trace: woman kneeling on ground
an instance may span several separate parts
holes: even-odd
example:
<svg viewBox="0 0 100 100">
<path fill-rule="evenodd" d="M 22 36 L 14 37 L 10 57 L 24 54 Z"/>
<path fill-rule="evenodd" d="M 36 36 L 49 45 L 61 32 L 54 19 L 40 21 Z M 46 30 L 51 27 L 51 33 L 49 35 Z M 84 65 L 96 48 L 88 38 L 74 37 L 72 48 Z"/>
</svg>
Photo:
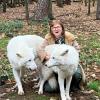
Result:
<svg viewBox="0 0 100 100">
<path fill-rule="evenodd" d="M 80 51 L 80 47 L 75 39 L 75 36 L 69 32 L 65 31 L 64 27 L 60 20 L 52 20 L 49 25 L 50 25 L 50 33 L 46 34 L 45 39 L 44 41 L 39 49 L 39 55 L 41 60 L 44 61 L 44 60 L 48 60 L 50 56 L 49 54 L 45 53 L 44 49 L 47 45 L 56 44 L 66 44 L 74 46 L 78 51 L 79 53 Z M 80 68 L 78 65 L 78 68 L 74 75 L 73 75 L 71 83 L 71 87 L 70 90 L 72 91 L 80 89 L 80 84 L 82 80 L 82 73 Z M 53 92 L 53 91 L 50 87 L 48 83 L 46 82 L 44 86 L 44 91 Z M 58 75 L 57 77 L 57 74 L 55 74 L 57 80 Z"/>
</svg>

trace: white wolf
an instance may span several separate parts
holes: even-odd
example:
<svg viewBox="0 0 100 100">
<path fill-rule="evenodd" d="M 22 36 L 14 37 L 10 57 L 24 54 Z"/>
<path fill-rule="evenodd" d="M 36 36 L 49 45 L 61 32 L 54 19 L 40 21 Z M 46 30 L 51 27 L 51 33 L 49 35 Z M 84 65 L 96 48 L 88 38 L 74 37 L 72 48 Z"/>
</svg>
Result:
<svg viewBox="0 0 100 100">
<path fill-rule="evenodd" d="M 28 68 L 33 70 L 37 68 L 37 66 L 35 62 L 36 61 L 34 61 L 37 56 L 37 50 L 38 46 L 42 43 L 44 39 L 39 36 L 35 35 L 22 35 L 24 36 L 19 36 L 12 38 L 9 42 L 7 46 L 7 54 L 8 58 L 13 70 L 14 77 L 16 81 L 16 85 L 18 86 L 18 93 L 19 95 L 23 95 L 24 93 L 21 81 L 21 69 L 24 67 Z"/>
<path fill-rule="evenodd" d="M 76 49 L 72 46 L 71 46 L 64 44 L 55 44 L 47 46 L 46 46 L 45 50 L 49 55 L 50 53 L 50 59 L 44 64 L 47 65 L 42 68 L 42 73 L 41 71 L 42 77 L 40 83 L 40 85 L 38 93 L 41 94 L 43 93 L 43 86 L 45 82 L 45 81 L 50 79 L 50 75 L 52 78 L 52 75 L 53 71 L 57 73 L 58 75 L 58 81 L 60 89 L 60 93 L 61 97 L 62 100 L 71 100 L 71 97 L 69 95 L 69 91 L 72 78 L 73 74 L 76 72 L 79 62 L 79 54 Z M 64 81 L 66 78 L 66 90 L 64 87 Z M 83 80 L 85 80 L 85 76 L 84 75 L 82 76 Z M 56 88 L 56 82 L 54 85 L 54 88 Z M 54 83 L 53 80 L 52 82 Z M 82 68 L 81 69 L 82 71 Z"/>
</svg>

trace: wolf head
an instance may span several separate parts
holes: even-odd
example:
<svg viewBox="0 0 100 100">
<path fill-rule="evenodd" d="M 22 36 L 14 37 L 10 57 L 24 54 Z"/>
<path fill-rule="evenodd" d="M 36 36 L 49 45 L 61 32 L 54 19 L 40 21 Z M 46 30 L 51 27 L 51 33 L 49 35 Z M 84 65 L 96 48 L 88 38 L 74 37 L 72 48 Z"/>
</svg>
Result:
<svg viewBox="0 0 100 100">
<path fill-rule="evenodd" d="M 63 65 L 64 64 L 64 60 L 65 56 L 68 52 L 68 50 L 63 51 L 61 54 L 56 55 L 56 53 L 51 56 L 49 60 L 44 64 L 49 67 L 60 65 Z"/>
<path fill-rule="evenodd" d="M 47 46 L 46 50 L 49 55 L 50 53 L 50 59 L 45 63 L 47 67 L 49 67 L 61 65 L 69 65 L 67 66 L 72 65 L 74 65 L 72 64 L 77 65 L 79 62 L 79 55 L 76 49 L 72 46 L 67 45 L 63 44 L 59 45 L 61 44 L 57 45 L 59 44 L 54 44 L 56 45 Z"/>
<path fill-rule="evenodd" d="M 24 66 L 29 69 L 33 70 L 37 68 L 37 66 L 35 62 L 35 56 L 33 52 L 33 49 L 31 48 L 29 48 L 27 49 L 22 52 L 20 52 L 16 53 L 17 59 L 18 57 L 19 63 L 18 62 L 19 66 Z"/>
</svg>

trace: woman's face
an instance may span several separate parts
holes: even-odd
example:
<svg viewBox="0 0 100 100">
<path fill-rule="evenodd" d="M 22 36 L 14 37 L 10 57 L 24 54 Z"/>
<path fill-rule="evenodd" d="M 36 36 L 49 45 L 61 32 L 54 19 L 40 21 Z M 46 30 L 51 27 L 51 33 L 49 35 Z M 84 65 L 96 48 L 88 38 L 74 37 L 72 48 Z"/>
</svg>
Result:
<svg viewBox="0 0 100 100">
<path fill-rule="evenodd" d="M 52 28 L 51 26 L 51 30 L 53 34 L 55 37 L 56 38 L 57 38 L 61 37 L 62 33 L 62 28 L 60 24 L 55 24 Z"/>
</svg>

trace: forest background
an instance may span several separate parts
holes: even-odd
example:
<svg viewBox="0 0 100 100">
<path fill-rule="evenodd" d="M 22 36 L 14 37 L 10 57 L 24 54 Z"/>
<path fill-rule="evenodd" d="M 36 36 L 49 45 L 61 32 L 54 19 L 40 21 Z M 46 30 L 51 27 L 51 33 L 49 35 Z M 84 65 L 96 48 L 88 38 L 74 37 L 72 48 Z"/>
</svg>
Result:
<svg viewBox="0 0 100 100">
<path fill-rule="evenodd" d="M 63 23 L 66 31 L 69 31 L 74 34 L 77 38 L 77 40 L 81 47 L 81 52 L 80 57 L 81 61 L 80 62 L 84 68 L 87 80 L 87 84 L 85 86 L 85 90 L 83 91 L 78 91 L 70 94 L 73 98 L 73 100 L 100 100 L 100 0 L 51 0 L 0 0 L 0 100 L 18 100 L 16 99 L 23 100 L 48 100 L 52 98 L 54 99 L 52 100 L 59 100 L 59 94 L 55 93 L 50 94 L 48 93 L 44 93 L 44 95 L 38 95 L 33 88 L 34 84 L 31 79 L 35 77 L 34 74 L 32 77 L 27 71 L 28 76 L 24 78 L 24 86 L 26 93 L 24 96 L 18 96 L 16 91 L 18 89 L 12 90 L 12 87 L 15 83 L 13 76 L 11 67 L 8 61 L 8 59 L 6 53 L 6 47 L 9 40 L 13 37 L 19 35 L 31 34 L 35 34 L 39 35 L 43 37 L 49 32 L 49 24 L 48 26 L 49 21 L 55 18 L 61 20 Z"/>
</svg>

